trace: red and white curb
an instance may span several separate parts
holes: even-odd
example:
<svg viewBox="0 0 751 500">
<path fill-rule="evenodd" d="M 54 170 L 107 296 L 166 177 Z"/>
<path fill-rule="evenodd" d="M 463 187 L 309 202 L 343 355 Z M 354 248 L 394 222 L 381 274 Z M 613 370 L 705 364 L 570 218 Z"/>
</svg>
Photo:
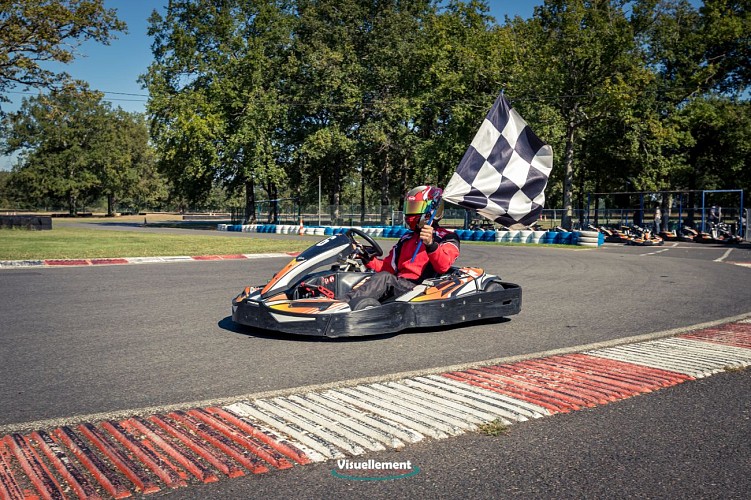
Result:
<svg viewBox="0 0 751 500">
<path fill-rule="evenodd" d="M 246 254 L 190 256 L 137 257 L 114 258 L 74 259 L 54 259 L 32 260 L 10 260 L 0 261 L 0 269 L 7 268 L 40 267 L 60 267 L 133 264 L 166 263 L 201 261 L 213 261 L 288 257 L 298 255 L 298 253 L 293 252 L 289 253 L 268 253 Z"/>
<path fill-rule="evenodd" d="M 400 449 L 424 439 L 442 439 L 478 429 L 481 424 L 497 421 L 507 424 L 602 405 L 734 368 L 751 366 L 751 320 L 745 319 L 661 339 L 585 351 L 404 378 L 318 390 L 304 390 L 284 396 L 250 399 L 232 403 L 57 426 L 28 432 L 10 432 L 0 438 L 0 499 L 44 498 L 121 498 L 266 472 L 388 449 Z"/>
</svg>

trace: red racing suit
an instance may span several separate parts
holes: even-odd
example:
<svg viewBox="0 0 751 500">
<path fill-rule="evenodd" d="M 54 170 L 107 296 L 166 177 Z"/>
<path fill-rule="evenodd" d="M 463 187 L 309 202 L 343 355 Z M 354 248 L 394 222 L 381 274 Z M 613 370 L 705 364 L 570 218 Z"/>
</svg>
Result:
<svg viewBox="0 0 751 500">
<path fill-rule="evenodd" d="M 433 233 L 433 242 L 427 249 L 425 244 L 420 245 L 420 249 L 412 262 L 415 249 L 420 242 L 419 231 L 406 233 L 392 248 L 387 256 L 383 259 L 373 259 L 366 264 L 368 268 L 393 274 L 401 278 L 417 283 L 447 272 L 459 255 L 460 240 L 455 232 L 436 226 Z"/>
</svg>

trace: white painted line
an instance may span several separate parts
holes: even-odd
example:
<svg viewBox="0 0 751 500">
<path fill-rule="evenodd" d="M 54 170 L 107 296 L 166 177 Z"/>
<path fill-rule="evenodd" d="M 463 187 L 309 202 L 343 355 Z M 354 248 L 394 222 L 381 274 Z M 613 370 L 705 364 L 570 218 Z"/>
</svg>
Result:
<svg viewBox="0 0 751 500">
<path fill-rule="evenodd" d="M 713 260 L 716 262 L 723 262 L 733 250 L 733 248 L 729 248 L 720 258 Z"/>
<path fill-rule="evenodd" d="M 295 256 L 290 254 L 284 253 L 259 253 L 257 254 L 242 254 L 246 259 L 250 259 L 273 258 L 279 258 L 284 257 L 292 259 Z"/>
<path fill-rule="evenodd" d="M 720 370 L 708 370 L 700 369 L 687 363 L 678 363 L 673 360 L 668 360 L 664 358 L 654 358 L 645 356 L 644 353 L 627 353 L 619 351 L 610 351 L 606 352 L 593 352 L 585 353 L 593 356 L 605 358 L 623 362 L 671 371 L 691 376 L 695 378 L 703 378 L 719 371 Z"/>
<path fill-rule="evenodd" d="M 588 352 L 586 354 L 629 362 L 634 364 L 638 364 L 673 371 L 690 375 L 696 378 L 702 378 L 724 370 L 727 364 L 721 360 L 706 353 L 690 352 L 680 346 L 671 345 L 660 341 L 654 341 L 641 344 L 635 344 Z M 685 342 L 695 342 L 687 340 Z"/>
<path fill-rule="evenodd" d="M 258 420 L 262 421 L 315 451 L 326 459 L 337 458 L 342 458 L 345 456 L 340 451 L 329 443 L 322 440 L 317 436 L 311 435 L 305 430 L 298 426 L 280 417 L 274 413 L 265 411 L 254 404 L 250 402 L 243 402 L 234 404 L 228 407 L 230 410 L 243 416 L 248 416 Z"/>
<path fill-rule="evenodd" d="M 339 435 L 350 441 L 349 445 L 355 447 L 358 445 L 368 450 L 375 451 L 382 451 L 386 448 L 377 440 L 368 436 L 359 430 L 363 427 L 339 418 L 332 418 L 332 414 L 319 407 L 310 405 L 300 396 L 292 396 L 288 398 L 278 398 L 273 401 L 286 409 L 311 421 L 332 432 L 333 435 Z"/>
<path fill-rule="evenodd" d="M 129 257 L 124 259 L 131 264 L 136 264 L 157 263 L 161 263 L 163 262 L 162 258 L 158 257 Z"/>
<path fill-rule="evenodd" d="M 161 257 L 162 262 L 175 262 L 190 261 L 194 261 L 193 257 L 189 256 L 164 256 L 166 257 Z"/>
<path fill-rule="evenodd" d="M 344 388 L 334 391 L 328 391 L 324 393 L 376 414 L 381 415 L 388 419 L 399 423 L 409 428 L 414 429 L 423 435 L 427 435 L 436 439 L 442 439 L 449 436 L 445 433 L 433 427 L 424 424 L 410 415 L 407 415 L 398 409 L 394 409 L 392 405 L 379 402 L 374 402 L 362 394 L 352 391 L 349 389 Z"/>
<path fill-rule="evenodd" d="M 664 248 L 656 251 L 643 254 L 638 255 L 640 256 L 646 256 L 659 254 L 665 252 L 669 250 L 669 248 Z"/>
<path fill-rule="evenodd" d="M 476 429 L 476 425 L 485 421 L 476 417 L 470 413 L 460 409 L 453 408 L 443 403 L 437 403 L 405 390 L 401 387 L 388 384 L 384 385 L 380 384 L 375 384 L 371 386 L 374 390 L 381 391 L 391 396 L 408 404 L 428 410 L 434 416 L 450 424 L 462 429 L 471 430 Z"/>
<path fill-rule="evenodd" d="M 365 449 L 358 445 L 349 441 L 342 436 L 330 431 L 318 422 L 322 419 L 312 415 L 302 415 L 291 410 L 282 398 L 276 398 L 272 401 L 260 400 L 254 402 L 258 407 L 274 414 L 288 421 L 293 423 L 303 429 L 308 433 L 316 436 L 321 440 L 329 444 L 331 448 L 337 447 L 341 450 L 353 455 L 361 455 L 365 453 Z"/>
<path fill-rule="evenodd" d="M 7 268 L 30 267 L 35 267 L 44 266 L 44 261 L 40 260 L 12 260 L 10 261 L 0 261 L 0 268 Z"/>
<path fill-rule="evenodd" d="M 519 410 L 507 404 L 499 404 L 499 402 L 481 394 L 477 394 L 477 391 L 485 391 L 469 384 L 455 381 L 441 376 L 436 375 L 425 378 L 421 377 L 411 381 L 404 381 L 413 386 L 418 386 L 427 391 L 431 391 L 437 394 L 448 393 L 450 397 L 459 398 L 460 401 L 466 398 L 470 400 L 472 405 L 483 409 L 489 411 L 495 415 L 494 419 L 499 417 L 504 423 L 527 420 L 527 417 L 521 414 Z M 457 384 L 453 388 L 451 383 Z"/>
<path fill-rule="evenodd" d="M 543 407 L 489 390 L 477 387 L 470 384 L 461 382 L 438 375 L 431 375 L 427 377 L 421 377 L 414 379 L 447 391 L 465 395 L 469 397 L 478 399 L 496 407 L 496 411 L 501 411 L 505 414 L 509 414 L 509 418 L 517 420 L 523 420 L 527 417 L 532 418 L 537 418 L 551 414 Z"/>
<path fill-rule="evenodd" d="M 298 441 L 291 441 L 288 436 L 283 436 L 264 424 L 260 421 L 255 419 L 248 415 L 243 415 L 240 411 L 235 409 L 235 405 L 230 405 L 223 408 L 224 410 L 233 414 L 238 418 L 242 420 L 256 428 L 271 439 L 276 442 L 289 447 L 302 453 L 313 462 L 322 462 L 326 460 L 326 457 Z"/>
<path fill-rule="evenodd" d="M 684 366 L 689 370 L 696 368 L 704 369 L 709 371 L 718 370 L 724 367 L 708 361 L 702 357 L 696 356 L 679 349 L 671 348 L 667 346 L 654 343 L 650 343 L 650 345 L 644 345 L 624 346 L 620 348 L 613 349 L 613 351 L 621 352 L 625 354 L 632 354 L 638 356 L 643 356 L 645 360 L 655 360 L 659 362 L 669 363 L 672 366 Z"/>
<path fill-rule="evenodd" d="M 718 360 L 718 362 L 735 363 L 740 364 L 751 363 L 751 349 L 721 344 L 693 339 L 667 339 L 662 342 L 668 345 L 674 345 L 688 351 L 693 351 Z"/>
<path fill-rule="evenodd" d="M 350 416 L 355 419 L 360 420 L 373 427 L 379 429 L 387 435 L 392 436 L 392 446 L 399 449 L 401 441 L 412 443 L 418 442 L 425 438 L 423 435 L 416 432 L 414 430 L 402 427 L 395 423 L 382 418 L 377 415 L 364 413 L 357 408 L 344 402 L 338 401 L 328 395 L 312 393 L 305 395 L 310 399 L 328 407 Z"/>
<path fill-rule="evenodd" d="M 453 398 L 443 398 L 436 396 L 429 392 L 425 391 L 421 391 L 407 384 L 406 380 L 399 383 L 395 382 L 390 382 L 386 384 L 408 394 L 411 394 L 421 399 L 444 405 L 445 406 L 470 415 L 477 418 L 480 422 L 485 421 L 492 421 L 496 416 L 495 414 L 479 409 L 467 402 L 463 402 Z"/>
<path fill-rule="evenodd" d="M 290 396 L 290 400 L 297 402 L 311 411 L 315 411 L 345 426 L 363 434 L 374 440 L 396 449 L 404 447 L 405 443 L 390 433 L 379 426 L 367 421 L 367 415 L 353 409 L 349 411 L 342 411 L 336 408 L 329 401 L 318 399 L 316 394 L 311 393 L 304 396 Z"/>
<path fill-rule="evenodd" d="M 459 435 L 463 433 L 463 428 L 447 417 L 436 415 L 432 412 L 428 411 L 424 408 L 410 404 L 400 399 L 371 386 L 358 386 L 352 389 L 365 395 L 391 405 L 399 410 L 404 414 L 421 421 L 450 435 Z"/>
</svg>

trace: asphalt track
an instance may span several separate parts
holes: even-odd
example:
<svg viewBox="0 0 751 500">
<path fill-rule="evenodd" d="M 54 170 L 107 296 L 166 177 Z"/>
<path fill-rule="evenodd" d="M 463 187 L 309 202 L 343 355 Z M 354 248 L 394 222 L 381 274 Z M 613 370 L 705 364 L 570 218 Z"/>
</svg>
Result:
<svg viewBox="0 0 751 500">
<path fill-rule="evenodd" d="M 222 400 L 316 384 L 324 384 L 545 352 L 671 329 L 741 315 L 751 311 L 751 269 L 738 265 L 751 262 L 748 246 L 729 248 L 687 244 L 652 248 L 609 246 L 595 250 L 479 245 L 466 244 L 459 263 L 482 267 L 524 287 L 523 313 L 508 320 L 435 331 L 414 331 L 365 339 L 327 341 L 256 332 L 234 327 L 228 319 L 230 298 L 245 285 L 263 283 L 286 259 L 56 268 L 0 269 L 2 363 L 0 367 L 0 425 L 7 430 L 27 423 L 106 413 L 125 414 L 136 409 Z"/>
</svg>

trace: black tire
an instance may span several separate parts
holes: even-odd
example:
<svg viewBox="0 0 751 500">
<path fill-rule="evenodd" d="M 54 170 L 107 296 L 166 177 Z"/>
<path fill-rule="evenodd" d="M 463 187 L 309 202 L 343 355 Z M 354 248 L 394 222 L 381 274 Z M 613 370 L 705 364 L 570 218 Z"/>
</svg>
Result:
<svg viewBox="0 0 751 500">
<path fill-rule="evenodd" d="M 355 304 L 352 310 L 357 311 L 374 308 L 381 306 L 380 302 L 376 299 L 372 298 L 363 298 Z"/>
<path fill-rule="evenodd" d="M 503 286 L 499 283 L 494 281 L 485 285 L 484 291 L 487 292 L 492 292 L 504 290 Z"/>
</svg>

